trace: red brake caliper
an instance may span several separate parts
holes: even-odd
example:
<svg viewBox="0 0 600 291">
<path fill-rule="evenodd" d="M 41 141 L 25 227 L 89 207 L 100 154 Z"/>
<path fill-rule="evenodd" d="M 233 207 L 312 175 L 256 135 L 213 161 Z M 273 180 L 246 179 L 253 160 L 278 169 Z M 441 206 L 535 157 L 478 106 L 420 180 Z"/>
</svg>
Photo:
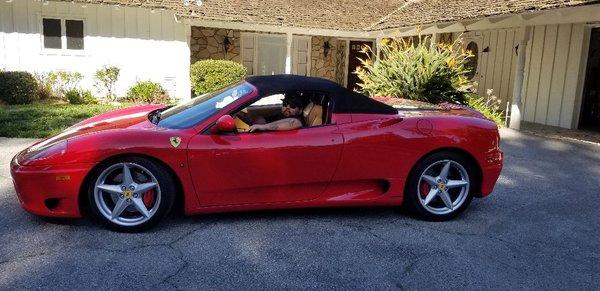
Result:
<svg viewBox="0 0 600 291">
<path fill-rule="evenodd" d="M 420 193 L 423 198 L 427 196 L 430 190 L 430 188 L 429 184 L 423 181 L 420 186 Z"/>
<path fill-rule="evenodd" d="M 144 203 L 147 208 L 151 208 L 153 205 L 155 201 L 155 194 L 154 190 L 148 190 L 142 194 L 142 199 Z"/>
</svg>

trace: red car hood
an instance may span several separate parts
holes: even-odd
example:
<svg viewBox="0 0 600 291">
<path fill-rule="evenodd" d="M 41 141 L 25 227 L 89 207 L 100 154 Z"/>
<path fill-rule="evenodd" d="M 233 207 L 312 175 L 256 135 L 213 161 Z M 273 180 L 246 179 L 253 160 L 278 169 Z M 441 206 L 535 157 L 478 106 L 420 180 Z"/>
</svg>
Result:
<svg viewBox="0 0 600 291">
<path fill-rule="evenodd" d="M 148 121 L 147 114 L 151 111 L 164 107 L 164 105 L 153 104 L 151 105 L 143 105 L 133 106 L 104 113 L 82 121 L 70 127 L 61 133 L 45 140 L 40 141 L 29 148 L 29 151 L 33 151 L 64 140 L 77 136 L 112 129 L 127 128 L 147 122 L 149 126 L 152 124 Z"/>
<path fill-rule="evenodd" d="M 150 111 L 164 107 L 164 105 L 156 104 L 149 104 L 145 105 L 140 105 L 123 108 L 101 114 L 82 121 L 69 128 L 71 129 L 85 125 L 91 126 L 94 128 L 110 125 L 111 128 L 124 128 L 141 121 L 147 120 L 146 116 Z"/>
</svg>

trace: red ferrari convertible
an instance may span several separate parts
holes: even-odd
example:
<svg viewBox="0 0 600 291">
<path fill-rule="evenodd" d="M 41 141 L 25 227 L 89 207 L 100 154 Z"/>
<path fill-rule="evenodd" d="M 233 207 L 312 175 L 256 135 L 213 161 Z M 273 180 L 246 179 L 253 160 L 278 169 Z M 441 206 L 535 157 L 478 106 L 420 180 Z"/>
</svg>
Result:
<svg viewBox="0 0 600 291">
<path fill-rule="evenodd" d="M 425 220 L 449 220 L 467 208 L 473 197 L 483 197 L 491 193 L 501 171 L 503 155 L 499 147 L 499 134 L 496 125 L 476 111 L 463 107 L 433 107 L 425 109 L 397 109 L 323 79 L 286 75 L 250 77 L 217 92 L 200 96 L 182 104 L 170 107 L 155 105 L 138 106 L 113 111 L 82 121 L 58 135 L 37 143 L 17 154 L 12 160 L 11 171 L 17 196 L 23 208 L 36 215 L 52 217 L 81 217 L 87 214 L 118 230 L 135 231 L 153 226 L 177 204 L 188 214 L 283 208 L 350 206 L 404 206 Z M 293 130 L 248 132 L 250 116 L 263 118 L 280 115 L 283 107 L 294 106 L 284 103 L 289 93 L 304 101 L 300 110 L 303 126 Z"/>
</svg>

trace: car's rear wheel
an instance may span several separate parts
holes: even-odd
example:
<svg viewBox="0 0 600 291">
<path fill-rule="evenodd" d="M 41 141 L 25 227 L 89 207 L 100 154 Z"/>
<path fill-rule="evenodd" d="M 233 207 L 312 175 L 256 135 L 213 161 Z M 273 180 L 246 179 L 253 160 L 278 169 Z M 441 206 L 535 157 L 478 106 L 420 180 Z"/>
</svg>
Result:
<svg viewBox="0 0 600 291">
<path fill-rule="evenodd" d="M 95 217 L 113 229 L 121 231 L 139 231 L 147 229 L 158 223 L 170 210 L 174 202 L 175 188 L 169 173 L 161 166 L 155 162 L 147 159 L 135 157 L 121 158 L 110 162 L 97 169 L 88 192 L 88 199 L 91 212 Z"/>
<path fill-rule="evenodd" d="M 475 189 L 477 182 L 472 165 L 462 156 L 452 152 L 439 152 L 425 158 L 418 163 L 410 174 L 405 193 L 405 206 L 411 211 L 424 220 L 443 221 L 454 218 L 466 209 L 470 203 L 473 197 L 473 190 Z"/>
</svg>

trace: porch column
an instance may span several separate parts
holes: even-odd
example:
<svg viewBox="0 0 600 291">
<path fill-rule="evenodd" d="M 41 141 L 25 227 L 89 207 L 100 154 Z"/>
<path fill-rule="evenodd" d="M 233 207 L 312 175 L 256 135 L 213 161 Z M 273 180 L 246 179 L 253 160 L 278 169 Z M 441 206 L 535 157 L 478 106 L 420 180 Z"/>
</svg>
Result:
<svg viewBox="0 0 600 291">
<path fill-rule="evenodd" d="M 291 74 L 292 72 L 292 50 L 293 36 L 291 32 L 286 33 L 286 50 L 287 48 L 286 54 L 285 73 L 286 74 Z"/>
<path fill-rule="evenodd" d="M 376 41 L 376 61 L 379 61 L 380 57 L 381 47 L 382 38 L 381 37 L 377 37 L 375 43 Z"/>
<path fill-rule="evenodd" d="M 523 87 L 526 53 L 527 41 L 528 43 L 531 30 L 531 26 L 525 26 L 520 28 L 520 39 L 517 52 L 518 53 L 518 57 L 516 65 L 513 94 L 512 103 L 510 114 L 510 121 L 509 128 L 519 130 L 521 121 L 522 97 L 522 91 Z"/>
<path fill-rule="evenodd" d="M 430 47 L 435 47 L 438 41 L 438 33 L 435 32 L 431 34 L 430 43 Z"/>
</svg>

